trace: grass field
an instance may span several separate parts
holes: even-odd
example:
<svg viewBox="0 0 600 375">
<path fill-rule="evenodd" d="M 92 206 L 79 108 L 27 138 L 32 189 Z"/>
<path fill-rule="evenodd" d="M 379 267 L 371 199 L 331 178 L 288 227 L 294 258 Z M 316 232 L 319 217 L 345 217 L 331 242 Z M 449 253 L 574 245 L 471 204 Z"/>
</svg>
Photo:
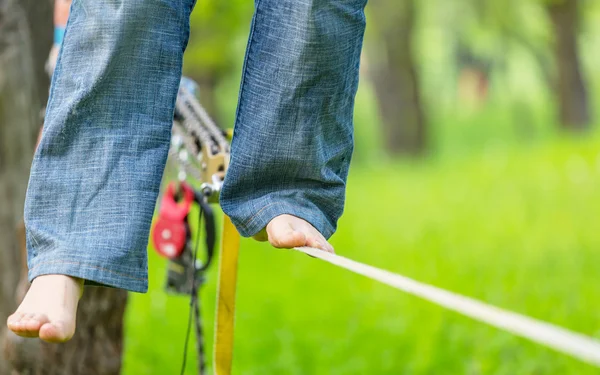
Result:
<svg viewBox="0 0 600 375">
<path fill-rule="evenodd" d="M 600 208 L 600 143 L 598 137 L 583 139 L 555 139 L 524 147 L 494 148 L 468 158 L 358 165 L 351 172 L 346 210 L 333 243 L 339 254 L 379 267 L 600 338 L 600 229 L 597 218 Z M 599 370 L 540 346 L 473 321 L 416 298 L 300 254 L 273 249 L 266 245 L 244 240 L 241 251 L 234 372 L 238 374 L 515 374 L 597 374 Z M 151 253 L 151 289 L 148 295 L 132 295 L 127 315 L 124 375 L 175 374 L 179 372 L 189 301 L 162 292 L 166 263 Z M 216 274 L 214 268 L 201 295 L 209 348 L 212 344 Z M 187 374 L 195 372 L 192 341 Z"/>
</svg>

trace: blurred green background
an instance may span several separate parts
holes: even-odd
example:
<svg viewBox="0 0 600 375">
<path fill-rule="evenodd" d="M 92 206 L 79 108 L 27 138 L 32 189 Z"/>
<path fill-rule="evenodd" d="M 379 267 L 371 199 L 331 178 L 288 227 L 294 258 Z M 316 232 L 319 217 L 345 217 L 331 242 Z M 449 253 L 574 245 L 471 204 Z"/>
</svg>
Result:
<svg viewBox="0 0 600 375">
<path fill-rule="evenodd" d="M 600 100 L 600 2 L 592 0 L 371 0 L 355 117 L 355 152 L 349 181 L 346 211 L 332 240 L 338 254 L 600 338 L 600 291 L 598 287 L 600 235 L 597 218 L 600 206 L 600 137 L 595 109 Z M 234 370 L 235 374 L 595 374 L 598 370 L 563 355 L 303 255 L 244 240 L 241 251 Z M 185 61 L 185 74 L 201 84 L 200 98 L 223 127 L 232 127 L 245 45 L 253 8 L 252 1 L 201 0 L 192 17 L 192 34 Z M 127 312 L 124 374 L 175 374 L 181 361 L 189 301 L 163 293 L 166 262 L 150 251 L 151 283 L 150 295 L 132 295 Z M 208 348 L 212 345 L 216 275 L 214 266 L 201 293 Z M 194 344 L 189 345 L 188 373 L 195 371 Z"/>
</svg>

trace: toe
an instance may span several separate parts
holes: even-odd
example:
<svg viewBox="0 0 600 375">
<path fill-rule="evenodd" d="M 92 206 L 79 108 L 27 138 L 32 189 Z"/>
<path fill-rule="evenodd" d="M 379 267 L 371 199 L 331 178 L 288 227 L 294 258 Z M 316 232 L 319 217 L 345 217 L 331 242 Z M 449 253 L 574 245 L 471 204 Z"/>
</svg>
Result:
<svg viewBox="0 0 600 375">
<path fill-rule="evenodd" d="M 23 326 L 24 330 L 28 332 L 37 334 L 39 331 L 42 325 L 48 322 L 48 320 L 46 316 L 41 314 L 32 314 L 28 315 L 27 320 L 23 322 Z"/>
<path fill-rule="evenodd" d="M 43 324 L 47 322 L 47 318 L 43 315 L 39 314 L 27 313 L 14 313 L 8 320 L 7 324 L 8 328 L 16 334 L 23 337 L 37 337 L 40 329 Z"/>
<path fill-rule="evenodd" d="M 31 321 L 34 316 L 34 314 L 30 313 L 25 313 L 21 318 L 19 324 L 20 329 L 23 330 L 27 330 L 27 328 L 29 325 Z"/>
<path fill-rule="evenodd" d="M 307 246 L 319 249 L 327 252 L 334 253 L 334 249 L 315 227 L 306 221 L 297 217 L 290 215 L 280 215 L 272 220 L 267 226 L 266 230 L 269 242 L 275 247 L 280 248 L 289 248 Z"/>
<path fill-rule="evenodd" d="M 323 238 L 319 238 L 312 236 L 307 236 L 307 238 L 306 245 L 310 247 L 322 250 L 329 253 L 334 253 L 333 247 Z"/>
<path fill-rule="evenodd" d="M 271 245 L 277 248 L 291 248 L 306 245 L 306 237 L 304 233 L 298 230 L 295 230 L 285 214 L 276 218 L 269 223 L 266 229 L 269 241 Z"/>
<path fill-rule="evenodd" d="M 74 333 L 74 329 L 70 328 L 70 325 L 65 322 L 59 321 L 54 322 L 50 322 L 43 325 L 42 326 L 39 332 L 39 338 L 47 342 L 54 343 L 63 343 L 71 339 Z"/>
<path fill-rule="evenodd" d="M 273 221 L 267 226 L 268 240 L 275 248 L 291 248 L 301 246 L 305 246 L 306 242 L 306 238 L 305 234 L 292 228 L 288 222 L 282 221 Z"/>
<path fill-rule="evenodd" d="M 19 328 L 22 320 L 25 315 L 24 313 L 20 312 L 16 312 L 10 316 L 7 320 L 7 325 L 9 329 L 14 330 Z"/>
<path fill-rule="evenodd" d="M 275 235 L 269 236 L 269 240 L 272 245 L 277 248 L 290 248 L 304 246 L 306 245 L 306 236 L 302 232 L 291 230 L 283 233 L 279 233 Z"/>
</svg>

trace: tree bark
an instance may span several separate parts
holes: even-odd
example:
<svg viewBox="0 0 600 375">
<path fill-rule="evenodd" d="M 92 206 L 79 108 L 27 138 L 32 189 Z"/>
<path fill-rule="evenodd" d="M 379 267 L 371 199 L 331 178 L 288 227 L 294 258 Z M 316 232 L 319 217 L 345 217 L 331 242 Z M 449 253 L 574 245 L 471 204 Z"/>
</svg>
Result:
<svg viewBox="0 0 600 375">
<path fill-rule="evenodd" d="M 48 99 L 48 89 L 50 82 L 50 78 L 44 67 L 44 63 L 48 57 L 49 47 L 52 45 L 54 36 L 53 31 L 53 19 L 52 15 L 54 2 L 53 0 L 39 0 L 35 1 L 29 0 L 24 0 L 20 2 L 25 13 L 31 32 L 31 50 L 34 63 L 33 69 L 35 76 L 39 102 L 44 106 Z"/>
<path fill-rule="evenodd" d="M 0 236 L 2 240 L 0 250 L 0 335 L 4 329 L 6 317 L 16 308 L 16 289 L 20 276 L 21 261 L 17 231 L 22 218 L 23 204 L 28 178 L 28 173 L 33 152 L 36 132 L 39 126 L 39 113 L 40 105 L 37 93 L 32 59 L 30 51 L 31 47 L 29 32 L 25 14 L 17 0 L 0 1 Z M 0 374 L 9 374 L 8 362 L 0 359 Z"/>
<path fill-rule="evenodd" d="M 36 339 L 23 339 L 6 330 L 4 322 L 9 314 L 13 312 L 28 288 L 24 234 L 22 222 L 23 205 L 31 162 L 40 125 L 40 114 L 47 99 L 49 81 L 44 70 L 44 64 L 52 43 L 52 5 L 46 1 L 26 0 L 0 0 L 0 237 L 2 241 L 0 251 L 0 356 L 0 375 L 69 375 L 82 374 L 115 375 L 120 374 L 123 336 L 123 318 L 127 300 L 127 292 L 105 288 L 87 288 L 81 301 L 77 317 L 78 327 L 75 337 L 68 343 L 59 345 L 43 343 Z"/>
<path fill-rule="evenodd" d="M 582 130 L 589 127 L 591 120 L 587 88 L 583 76 L 580 61 L 577 38 L 579 25 L 579 17 L 578 12 L 579 0 L 564 0 L 553 2 L 546 7 L 550 18 L 554 35 L 554 57 L 557 69 L 556 90 L 555 94 L 559 105 L 560 118 L 562 127 L 569 130 Z"/>
<path fill-rule="evenodd" d="M 373 50 L 373 58 L 369 69 L 382 119 L 386 150 L 391 155 L 405 154 L 416 155 L 425 151 L 427 144 L 427 126 L 422 106 L 421 93 L 417 70 L 413 55 L 413 37 L 415 13 L 415 0 L 399 0 L 398 4 L 380 0 L 374 0 L 371 4 L 371 8 L 379 26 L 379 48 Z"/>
</svg>

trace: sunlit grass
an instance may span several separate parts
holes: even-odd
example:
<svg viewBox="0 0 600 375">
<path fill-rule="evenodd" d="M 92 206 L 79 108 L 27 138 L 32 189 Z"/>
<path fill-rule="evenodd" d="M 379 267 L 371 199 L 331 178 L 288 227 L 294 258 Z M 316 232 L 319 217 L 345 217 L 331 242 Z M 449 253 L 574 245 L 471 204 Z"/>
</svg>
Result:
<svg viewBox="0 0 600 375">
<path fill-rule="evenodd" d="M 594 138 L 553 140 L 526 147 L 492 147 L 467 159 L 356 165 L 351 172 L 346 211 L 333 242 L 339 254 L 600 338 L 600 289 L 598 285 L 600 257 L 600 234 L 597 217 L 600 208 L 600 142 Z M 245 240 L 241 249 L 234 373 L 243 374 L 596 374 L 598 370 L 558 353 L 458 315 L 388 287 L 305 256 Z M 151 289 L 149 295 L 133 295 L 128 309 L 124 374 L 177 374 L 181 362 L 188 307 L 187 299 L 166 296 L 162 290 L 165 274 L 165 262 L 151 254 Z M 206 287 L 201 291 L 208 348 L 212 345 L 216 275 L 213 268 Z M 188 364 L 188 373 L 196 373 L 193 355 Z"/>
</svg>

